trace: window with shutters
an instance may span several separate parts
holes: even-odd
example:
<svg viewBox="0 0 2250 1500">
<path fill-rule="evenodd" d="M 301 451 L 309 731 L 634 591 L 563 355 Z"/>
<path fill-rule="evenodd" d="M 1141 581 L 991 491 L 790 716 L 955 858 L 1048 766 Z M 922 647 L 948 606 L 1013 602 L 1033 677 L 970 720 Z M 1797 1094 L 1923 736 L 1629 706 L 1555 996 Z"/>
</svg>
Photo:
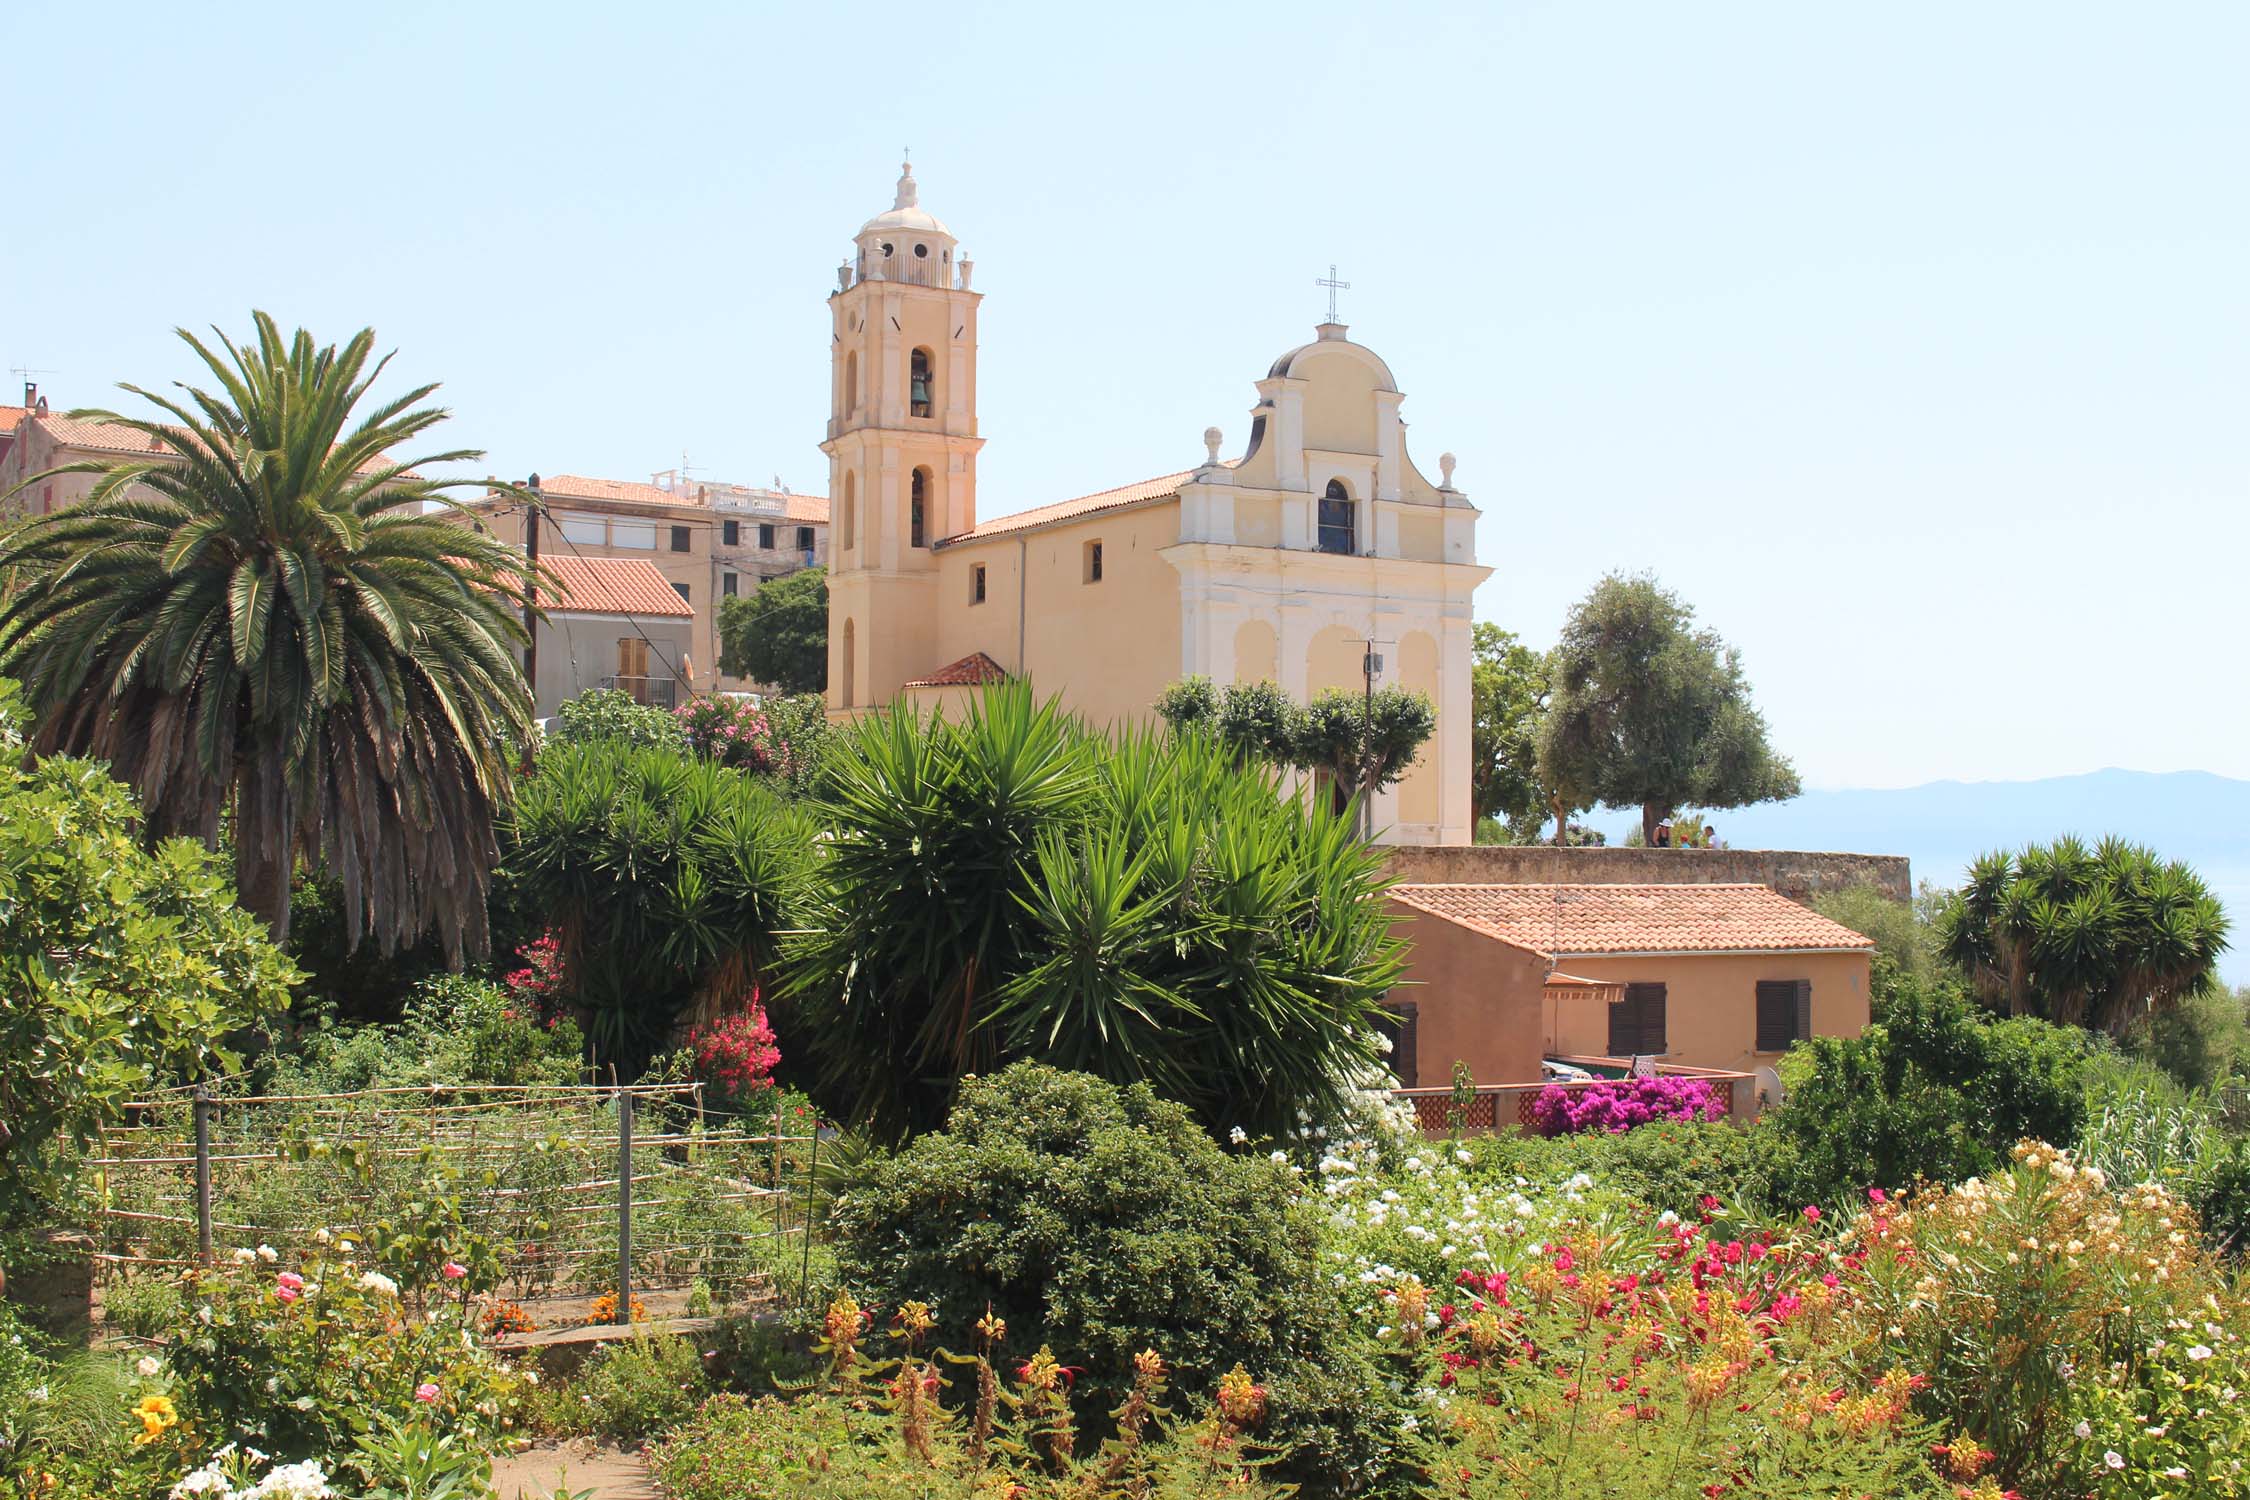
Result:
<svg viewBox="0 0 2250 1500">
<path fill-rule="evenodd" d="M 1385 1008 L 1392 1049 L 1387 1061 L 1400 1087 L 1409 1088 L 1419 1087 L 1418 1062 L 1418 1006 L 1412 1001 Z"/>
<path fill-rule="evenodd" d="M 982 564 L 974 564 L 970 571 L 970 604 L 975 605 L 985 602 L 987 595 L 987 577 L 986 566 Z"/>
<path fill-rule="evenodd" d="M 690 528 L 686 526 L 671 526 L 670 531 L 670 550 L 677 553 L 685 553 L 691 551 L 691 537 Z"/>
<path fill-rule="evenodd" d="M 1642 1055 L 1660 1056 L 1666 1053 L 1666 986 L 1661 983 L 1632 983 L 1626 985 L 1623 999 L 1609 1007 L 1608 1055 L 1621 1058 Z"/>
<path fill-rule="evenodd" d="M 815 537 L 814 528 L 807 526 L 799 526 L 796 533 L 797 541 L 797 548 L 802 551 L 811 552 L 815 546 Z"/>
<path fill-rule="evenodd" d="M 1341 481 L 1331 480 L 1318 504 L 1318 551 L 1347 555 L 1356 553 L 1356 506 L 1348 490 Z"/>
<path fill-rule="evenodd" d="M 1811 985 L 1809 979 L 1759 981 L 1756 986 L 1756 1023 L 1755 1050 L 1762 1053 L 1786 1051 L 1793 1043 L 1811 1039 Z"/>
<path fill-rule="evenodd" d="M 722 524 L 722 541 L 724 546 L 731 547 L 740 546 L 740 522 L 736 520 L 724 520 Z"/>
<path fill-rule="evenodd" d="M 763 550 L 772 550 L 775 544 L 775 527 L 770 524 L 759 524 L 758 529 L 758 535 L 757 546 Z"/>
<path fill-rule="evenodd" d="M 721 582 L 722 597 L 737 597 L 739 589 L 739 575 L 730 571 L 722 573 Z"/>
</svg>

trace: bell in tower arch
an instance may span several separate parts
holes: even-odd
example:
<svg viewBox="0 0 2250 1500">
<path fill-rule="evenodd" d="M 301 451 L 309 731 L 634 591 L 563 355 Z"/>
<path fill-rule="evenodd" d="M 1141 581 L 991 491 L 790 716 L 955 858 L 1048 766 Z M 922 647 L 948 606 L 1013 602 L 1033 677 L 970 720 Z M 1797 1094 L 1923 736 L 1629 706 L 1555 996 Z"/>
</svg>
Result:
<svg viewBox="0 0 2250 1500">
<path fill-rule="evenodd" d="M 910 414 L 916 417 L 929 417 L 932 413 L 932 390 L 929 352 L 922 348 L 915 348 L 910 357 Z"/>
</svg>

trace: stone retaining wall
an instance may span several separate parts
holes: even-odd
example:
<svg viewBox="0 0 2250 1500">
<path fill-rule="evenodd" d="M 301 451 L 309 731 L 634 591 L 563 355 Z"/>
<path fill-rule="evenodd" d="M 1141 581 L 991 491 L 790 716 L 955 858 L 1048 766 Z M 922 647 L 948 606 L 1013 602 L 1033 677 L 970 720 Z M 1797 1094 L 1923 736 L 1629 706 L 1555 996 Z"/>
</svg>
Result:
<svg viewBox="0 0 2250 1500">
<path fill-rule="evenodd" d="M 1911 899 L 1913 886 L 1906 856 L 1738 849 L 1658 849 L 1610 846 L 1559 848 L 1550 845 L 1397 846 L 1387 851 L 1387 868 L 1400 882 L 1464 884 L 1763 884 L 1796 901 L 1805 902 L 1817 893 L 1870 884 L 1900 902 Z"/>
</svg>

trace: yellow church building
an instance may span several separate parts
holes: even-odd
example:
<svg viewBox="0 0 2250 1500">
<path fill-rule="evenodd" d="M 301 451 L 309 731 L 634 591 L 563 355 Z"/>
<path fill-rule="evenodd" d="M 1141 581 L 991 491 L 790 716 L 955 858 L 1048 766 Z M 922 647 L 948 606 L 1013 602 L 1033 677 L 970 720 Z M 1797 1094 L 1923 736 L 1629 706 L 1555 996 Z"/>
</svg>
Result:
<svg viewBox="0 0 2250 1500">
<path fill-rule="evenodd" d="M 1223 684 L 1272 680 L 1300 702 L 1327 689 L 1398 685 L 1427 694 L 1437 711 L 1435 732 L 1404 779 L 1378 796 L 1372 815 L 1378 838 L 1397 843 L 1469 843 L 1472 833 L 1469 754 L 1472 593 L 1490 571 L 1475 562 L 1476 509 L 1452 483 L 1453 456 L 1442 455 L 1434 485 L 1407 454 L 1399 388 L 1386 363 L 1331 320 L 1258 379 L 1245 451 L 1222 460 L 1219 428 L 1204 431 L 1205 458 L 1191 469 L 979 522 L 976 511 L 978 294 L 953 234 L 920 204 L 909 163 L 891 209 L 862 225 L 829 300 L 833 319 L 832 406 L 823 448 L 831 463 L 829 706 L 839 716 L 897 702 L 952 709 L 981 683 L 1020 676 L 1096 723 L 1145 722 L 1166 685 L 1194 673 Z"/>
</svg>

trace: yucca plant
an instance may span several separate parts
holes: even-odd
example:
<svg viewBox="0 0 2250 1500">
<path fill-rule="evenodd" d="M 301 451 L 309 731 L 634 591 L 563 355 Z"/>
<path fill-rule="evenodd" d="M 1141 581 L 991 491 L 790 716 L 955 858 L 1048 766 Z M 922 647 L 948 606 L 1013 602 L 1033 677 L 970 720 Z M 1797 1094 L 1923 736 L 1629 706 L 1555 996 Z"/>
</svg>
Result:
<svg viewBox="0 0 2250 1500">
<path fill-rule="evenodd" d="M 760 781 L 680 750 L 597 741 L 549 747 L 520 791 L 508 827 L 508 871 L 532 906 L 547 913 L 560 942 L 565 975 L 583 1011 L 594 1056 L 631 1073 L 657 1049 L 685 1010 L 707 1019 L 762 994 L 772 983 L 782 934 L 803 902 L 816 826 Z"/>
<path fill-rule="evenodd" d="M 1374 1056 L 1374 1008 L 1401 972 L 1382 906 L 1380 865 L 1344 820 L 1278 794 L 1267 770 L 1239 764 L 1208 736 L 1097 733 L 1013 683 L 989 690 L 959 722 L 896 711 L 854 725 L 830 764 L 832 841 L 823 849 L 814 930 L 792 946 L 790 989 L 804 1005 L 831 1107 L 890 1139 L 938 1124 L 962 1077 L 1030 1058 L 1128 1083 L 1145 1080 L 1218 1128 L 1288 1129 L 1298 1107 L 1324 1108 Z"/>
<path fill-rule="evenodd" d="M 2091 847 L 2073 836 L 2046 845 L 1984 856 L 1971 867 L 1966 883 L 1940 913 L 1938 925 L 1943 956 L 1969 974 L 1980 995 L 2014 1013 L 2121 1035 L 2135 1022 L 2207 989 L 2230 926 L 2219 901 L 2185 863 L 2161 860 L 2149 849 L 2113 837 Z"/>
<path fill-rule="evenodd" d="M 20 586 L 0 612 L 0 669 L 20 677 L 38 721 L 35 750 L 103 756 L 141 794 L 151 836 L 186 833 L 215 846 L 229 813 L 240 898 L 283 938 L 289 929 L 291 877 L 298 860 L 327 868 L 342 884 L 348 941 L 371 934 L 387 949 L 435 927 L 452 953 L 483 949 L 495 810 L 508 796 L 508 746 L 529 736 L 532 700 L 518 663 L 526 565 L 509 547 L 446 516 L 457 481 L 428 477 L 425 467 L 481 458 L 474 449 L 393 455 L 446 418 L 427 384 L 362 409 L 389 359 L 372 359 L 373 331 L 321 348 L 301 329 L 289 338 L 261 311 L 253 343 L 211 346 L 179 330 L 216 383 L 170 399 L 129 385 L 158 415 L 75 412 L 146 435 L 149 452 L 62 465 L 25 481 L 84 471 L 101 475 L 83 502 L 25 524 L 0 549 Z"/>
</svg>

